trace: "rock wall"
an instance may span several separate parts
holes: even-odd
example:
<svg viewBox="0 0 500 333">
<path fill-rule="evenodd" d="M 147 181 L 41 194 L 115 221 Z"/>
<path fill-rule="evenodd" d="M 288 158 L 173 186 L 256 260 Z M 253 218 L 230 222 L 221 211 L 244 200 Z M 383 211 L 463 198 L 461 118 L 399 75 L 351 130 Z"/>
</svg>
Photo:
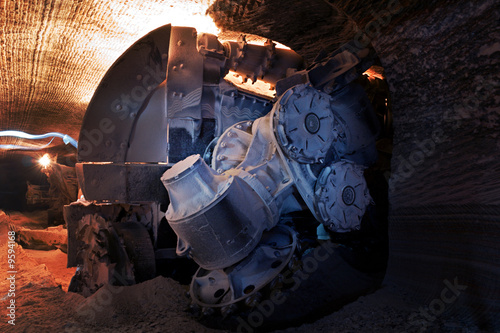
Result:
<svg viewBox="0 0 500 333">
<path fill-rule="evenodd" d="M 388 279 L 405 287 L 422 301 L 432 316 L 450 312 L 480 323 L 484 329 L 499 324 L 499 304 L 500 294 L 496 280 L 500 271 L 500 245 L 497 241 L 500 235 L 500 116 L 498 100 L 500 45 L 498 41 L 498 6 L 491 1 L 482 2 L 442 3 L 427 9 L 406 13 L 404 7 L 399 15 L 407 16 L 373 41 L 385 69 L 392 97 L 395 133 L 390 188 L 390 257 Z M 443 292 L 448 287 L 447 280 L 464 287 L 457 291 L 457 297 L 446 302 Z"/>
<path fill-rule="evenodd" d="M 308 62 L 312 62 L 321 50 L 333 51 L 339 46 L 351 39 L 354 35 L 357 24 L 338 7 L 326 1 L 302 1 L 298 0 L 282 1 L 273 1 L 251 0 L 247 1 L 231 0 L 221 0 L 214 3 L 208 12 L 221 29 L 250 33 L 272 39 L 288 46 L 303 56 Z"/>
</svg>

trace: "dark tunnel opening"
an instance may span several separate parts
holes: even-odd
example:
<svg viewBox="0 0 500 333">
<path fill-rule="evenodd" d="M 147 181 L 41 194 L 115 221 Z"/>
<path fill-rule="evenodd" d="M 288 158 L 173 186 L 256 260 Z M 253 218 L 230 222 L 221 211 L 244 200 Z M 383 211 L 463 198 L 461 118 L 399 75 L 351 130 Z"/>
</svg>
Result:
<svg viewBox="0 0 500 333">
<path fill-rule="evenodd" d="M 34 185 L 39 186 L 47 190 L 49 185 L 47 178 L 42 172 L 36 157 L 31 154 L 16 154 L 10 153 L 0 157 L 0 182 L 1 186 L 0 195 L 0 209 L 9 211 L 13 210 L 18 211 L 24 211 L 30 209 L 34 209 L 34 207 L 28 207 L 26 198 L 27 188 L 27 182 Z M 47 208 L 47 206 L 39 206 L 35 208 Z"/>
</svg>

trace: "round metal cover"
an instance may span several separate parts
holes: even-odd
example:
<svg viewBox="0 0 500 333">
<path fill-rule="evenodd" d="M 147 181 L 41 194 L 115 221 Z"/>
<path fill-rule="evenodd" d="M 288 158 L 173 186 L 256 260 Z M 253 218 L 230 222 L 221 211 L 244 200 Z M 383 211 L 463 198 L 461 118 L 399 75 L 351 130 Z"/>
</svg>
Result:
<svg viewBox="0 0 500 333">
<path fill-rule="evenodd" d="M 284 94 L 280 101 L 276 104 L 277 108 L 274 115 L 274 123 L 276 135 L 279 143 L 285 153 L 292 159 L 302 163 L 315 163 L 319 162 L 324 158 L 332 143 L 334 138 L 333 125 L 334 117 L 330 105 L 331 100 L 330 96 L 308 85 L 297 85 Z"/>
<path fill-rule="evenodd" d="M 319 217 L 322 223 L 332 231 L 337 232 L 346 232 L 356 230 L 360 228 L 362 218 L 371 199 L 363 173 L 363 168 L 355 163 L 343 160 L 332 164 L 321 171 L 315 186 L 315 206 Z"/>
</svg>

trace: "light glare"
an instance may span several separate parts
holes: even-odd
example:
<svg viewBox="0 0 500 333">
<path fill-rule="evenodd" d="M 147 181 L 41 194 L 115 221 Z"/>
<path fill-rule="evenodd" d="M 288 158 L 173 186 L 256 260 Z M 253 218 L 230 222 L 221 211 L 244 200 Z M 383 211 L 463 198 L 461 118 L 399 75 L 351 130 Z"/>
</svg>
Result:
<svg viewBox="0 0 500 333">
<path fill-rule="evenodd" d="M 44 154 L 38 161 L 40 165 L 44 168 L 47 168 L 51 163 L 51 159 L 49 154 Z"/>
</svg>

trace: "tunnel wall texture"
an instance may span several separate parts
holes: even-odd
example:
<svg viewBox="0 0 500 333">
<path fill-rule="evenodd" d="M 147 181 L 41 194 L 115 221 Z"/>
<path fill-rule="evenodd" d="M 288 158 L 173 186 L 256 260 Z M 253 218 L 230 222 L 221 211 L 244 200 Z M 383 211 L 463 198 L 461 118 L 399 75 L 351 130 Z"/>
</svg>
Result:
<svg viewBox="0 0 500 333">
<path fill-rule="evenodd" d="M 276 40 L 289 46 L 311 61 L 319 50 L 319 43 L 331 51 L 352 37 L 361 44 L 371 42 L 380 57 L 390 88 L 395 130 L 389 198 L 391 207 L 389 221 L 390 255 L 386 282 L 396 284 L 422 304 L 422 312 L 408 320 L 433 321 L 438 316 L 458 316 L 462 320 L 474 322 L 482 328 L 500 327 L 500 117 L 498 86 L 499 82 L 500 32 L 498 24 L 500 6 L 493 1 L 433 1 L 424 3 L 415 1 L 379 1 L 369 4 L 362 0 L 319 1 L 231 1 L 225 0 L 214 3 L 211 15 L 222 28 L 256 34 Z"/>
<path fill-rule="evenodd" d="M 498 102 L 498 84 L 500 46 L 498 42 L 498 7 L 494 8 L 493 2 L 484 1 L 455 4 L 439 4 L 398 23 L 389 31 L 373 42 L 385 68 L 393 100 L 395 134 L 390 189 L 390 257 L 388 278 L 409 290 L 429 308 L 430 318 L 447 311 L 458 314 L 480 324 L 483 329 L 499 325 L 499 302 L 500 226 L 500 140 L 498 133 L 500 126 Z M 457 288 L 455 298 L 443 291 L 450 287 L 448 281 Z"/>
</svg>

